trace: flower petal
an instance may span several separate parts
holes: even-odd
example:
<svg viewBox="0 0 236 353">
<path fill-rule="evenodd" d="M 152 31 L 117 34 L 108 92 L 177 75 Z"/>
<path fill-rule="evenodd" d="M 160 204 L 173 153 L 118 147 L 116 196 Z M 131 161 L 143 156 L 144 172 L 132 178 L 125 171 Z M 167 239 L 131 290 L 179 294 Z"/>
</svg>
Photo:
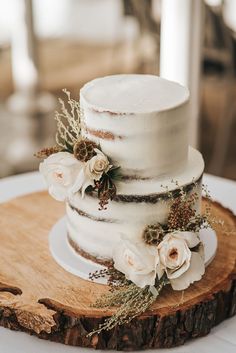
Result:
<svg viewBox="0 0 236 353">
<path fill-rule="evenodd" d="M 51 185 L 50 185 L 48 190 L 50 195 L 56 200 L 59 201 L 63 201 L 61 202 L 65 201 L 68 195 L 67 194 L 67 190 L 64 188 L 59 186 Z"/>
<path fill-rule="evenodd" d="M 197 253 L 200 255 L 204 262 L 205 260 L 205 255 L 204 246 L 202 242 L 201 241 L 198 247 Z"/>
<path fill-rule="evenodd" d="M 86 178 L 85 176 L 84 169 L 81 169 L 76 179 L 74 184 L 70 190 L 71 193 L 75 193 L 79 191 L 84 183 Z"/>
<path fill-rule="evenodd" d="M 158 279 L 161 279 L 164 274 L 165 270 L 164 272 L 164 268 L 160 262 L 157 264 L 156 270 L 157 272 Z"/>
<path fill-rule="evenodd" d="M 199 237 L 199 233 L 198 232 L 194 232 L 182 231 L 183 232 L 179 232 L 175 233 L 175 236 L 179 238 L 181 238 L 185 240 L 189 248 L 192 248 L 198 245 L 200 241 Z"/>
<path fill-rule="evenodd" d="M 148 285 L 154 285 L 156 277 L 156 265 L 159 261 L 155 258 L 158 257 L 158 251 L 154 252 L 154 250 L 150 247 L 146 247 L 143 243 L 139 242 L 135 243 L 130 240 L 126 238 L 122 237 L 120 243 L 119 242 L 113 251 L 113 255 L 114 267 L 119 271 L 125 274 L 126 278 L 134 283 L 138 286 L 142 288 Z"/>
<path fill-rule="evenodd" d="M 85 191 L 87 187 L 91 185 L 92 187 L 94 185 L 94 181 L 92 180 L 89 180 L 85 181 L 86 182 L 82 185 L 81 194 L 82 198 L 84 198 Z"/>
<path fill-rule="evenodd" d="M 123 260 L 123 255 L 125 250 L 125 246 L 123 242 L 121 241 L 113 250 L 113 255 L 114 267 L 119 271 L 125 274 L 126 274 L 127 269 L 125 265 L 126 265 Z"/>
<path fill-rule="evenodd" d="M 167 268 L 166 269 L 167 277 L 170 279 L 174 279 L 179 277 L 185 272 L 189 269 L 190 265 L 190 261 L 187 259 L 184 263 L 184 264 L 180 265 L 182 266 L 177 269 L 173 269 L 175 270 Z"/>
<path fill-rule="evenodd" d="M 154 270 L 153 271 L 147 274 L 141 275 L 143 274 L 136 273 L 134 272 L 129 274 L 129 280 L 130 280 L 138 286 L 138 287 L 143 288 L 148 285 L 152 285 L 152 287 L 155 283 L 156 274 Z"/>
<path fill-rule="evenodd" d="M 94 152 L 95 151 L 97 155 L 101 155 L 105 157 L 106 157 L 102 151 L 97 148 L 94 148 Z"/>
<path fill-rule="evenodd" d="M 185 272 L 179 277 L 175 279 L 171 279 L 170 281 L 171 285 L 174 290 L 183 290 L 189 287 L 190 284 L 201 279 L 203 274 L 205 273 L 205 269 L 204 262 L 202 258 L 199 253 L 193 252 L 192 253 L 189 269 Z"/>
</svg>

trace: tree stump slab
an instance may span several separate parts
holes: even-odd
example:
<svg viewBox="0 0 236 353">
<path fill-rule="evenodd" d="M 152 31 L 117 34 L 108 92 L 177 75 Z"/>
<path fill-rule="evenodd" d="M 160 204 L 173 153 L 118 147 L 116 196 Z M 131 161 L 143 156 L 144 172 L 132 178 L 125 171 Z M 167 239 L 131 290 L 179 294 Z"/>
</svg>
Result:
<svg viewBox="0 0 236 353">
<path fill-rule="evenodd" d="M 48 235 L 51 228 L 65 212 L 63 204 L 55 202 L 46 192 L 39 192 L 17 198 L 0 206 L 0 325 L 15 330 L 23 331 L 41 338 L 74 346 L 91 347 L 98 349 L 133 350 L 167 347 L 171 347 L 183 344 L 186 340 L 208 334 L 212 327 L 236 313 L 236 234 L 232 230 L 236 228 L 236 218 L 230 210 L 224 208 L 218 203 L 214 202 L 212 206 L 213 216 L 224 221 L 224 226 L 216 225 L 215 229 L 218 237 L 218 248 L 216 256 L 212 263 L 207 267 L 205 275 L 202 280 L 191 285 L 184 293 L 175 291 L 167 287 L 163 291 L 149 311 L 135 319 L 131 323 L 89 338 L 86 335 L 103 322 L 105 318 L 112 314 L 113 310 L 97 309 L 90 307 L 98 298 L 108 291 L 108 287 L 81 279 L 63 270 L 53 259 L 49 251 L 48 242 Z M 230 229 L 230 233 L 225 233 L 224 229 Z"/>
</svg>

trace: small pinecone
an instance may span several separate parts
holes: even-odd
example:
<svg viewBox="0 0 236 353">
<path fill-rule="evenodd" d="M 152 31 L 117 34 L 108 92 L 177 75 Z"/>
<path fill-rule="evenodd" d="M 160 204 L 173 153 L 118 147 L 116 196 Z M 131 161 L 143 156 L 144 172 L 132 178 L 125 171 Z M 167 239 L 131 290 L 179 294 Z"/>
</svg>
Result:
<svg viewBox="0 0 236 353">
<path fill-rule="evenodd" d="M 191 219 L 195 214 L 195 210 L 191 208 L 192 204 L 191 203 L 187 201 L 183 201 L 182 202 L 180 198 L 177 198 L 172 205 L 170 211 L 168 219 L 168 227 L 175 230 L 182 229 L 186 228 Z"/>
<path fill-rule="evenodd" d="M 164 233 L 162 226 L 158 223 L 152 225 L 148 225 L 144 230 L 143 235 L 143 239 L 146 244 L 151 245 L 157 245 L 162 241 Z"/>
<path fill-rule="evenodd" d="M 74 154 L 74 155 L 79 161 L 86 162 L 92 158 L 96 153 L 95 154 L 94 149 L 98 147 L 95 142 L 88 140 L 84 139 L 79 141 L 74 145 L 74 150 L 73 148 Z"/>
</svg>

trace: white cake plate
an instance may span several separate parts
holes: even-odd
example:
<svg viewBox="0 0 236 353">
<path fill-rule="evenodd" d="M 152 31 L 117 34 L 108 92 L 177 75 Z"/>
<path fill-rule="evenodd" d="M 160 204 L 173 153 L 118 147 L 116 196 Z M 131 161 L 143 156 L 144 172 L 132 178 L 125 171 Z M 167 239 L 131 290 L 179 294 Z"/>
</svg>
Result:
<svg viewBox="0 0 236 353">
<path fill-rule="evenodd" d="M 56 262 L 67 271 L 86 280 L 89 280 L 89 273 L 93 273 L 102 269 L 105 269 L 105 267 L 83 257 L 78 254 L 70 245 L 67 238 L 66 217 L 64 216 L 53 226 L 49 234 L 49 247 L 52 255 Z M 215 231 L 211 228 L 210 228 L 200 230 L 200 238 L 204 245 L 205 259 L 205 266 L 208 266 L 214 258 L 217 250 L 217 237 Z M 107 282 L 106 278 L 100 278 L 93 281 L 97 283 L 106 284 Z"/>
</svg>

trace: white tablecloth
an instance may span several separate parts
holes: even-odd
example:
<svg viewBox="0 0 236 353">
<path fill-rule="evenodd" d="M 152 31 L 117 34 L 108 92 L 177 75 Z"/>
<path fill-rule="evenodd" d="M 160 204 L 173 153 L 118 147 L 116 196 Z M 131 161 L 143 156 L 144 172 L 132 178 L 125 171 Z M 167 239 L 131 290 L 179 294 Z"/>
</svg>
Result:
<svg viewBox="0 0 236 353">
<path fill-rule="evenodd" d="M 167 350 L 158 350 L 159 353 L 169 352 L 180 353 L 223 353 L 236 353 L 236 317 L 225 321 L 213 329 L 208 336 L 190 341 L 183 346 Z M 70 347 L 63 345 L 41 340 L 23 333 L 14 332 L 0 327 L 0 353 L 66 353 L 81 352 L 83 348 L 74 347 Z M 43 190 L 45 186 L 41 176 L 37 173 L 28 173 L 22 175 L 10 177 L 0 180 L 0 202 L 4 202 L 14 197 L 39 190 Z M 211 192 L 212 198 L 219 201 L 225 206 L 231 208 L 236 214 L 236 182 L 209 175 L 205 175 L 204 180 Z M 91 351 L 86 349 L 87 352 Z"/>
</svg>

